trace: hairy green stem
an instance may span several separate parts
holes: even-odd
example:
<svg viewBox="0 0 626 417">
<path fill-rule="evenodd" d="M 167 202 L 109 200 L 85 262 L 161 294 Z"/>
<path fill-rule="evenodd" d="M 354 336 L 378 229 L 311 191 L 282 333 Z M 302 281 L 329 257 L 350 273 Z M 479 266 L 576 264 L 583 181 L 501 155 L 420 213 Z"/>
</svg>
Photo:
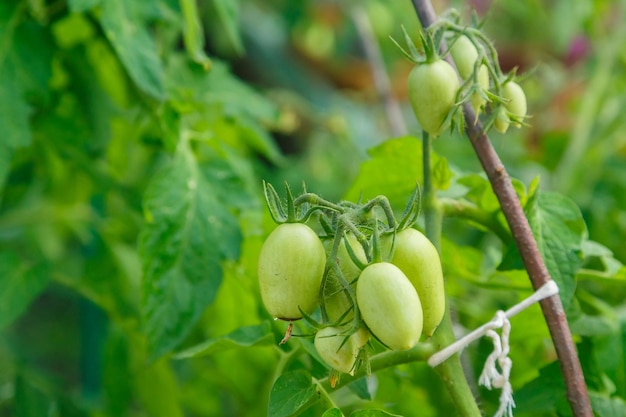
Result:
<svg viewBox="0 0 626 417">
<path fill-rule="evenodd" d="M 459 354 L 456 354 L 434 369 L 441 378 L 448 391 L 460 417 L 477 417 L 481 414 L 463 370 Z M 432 180 L 431 153 L 431 136 L 424 131 L 422 145 L 423 167 L 425 227 L 426 235 L 440 252 L 443 212 L 437 199 Z M 437 352 L 455 341 L 449 307 L 447 308 L 443 320 L 431 339 Z"/>
<path fill-rule="evenodd" d="M 370 358 L 369 372 L 375 373 L 381 370 L 403 364 L 406 364 L 418 361 L 426 361 L 436 351 L 431 343 L 421 343 L 411 349 L 399 351 L 386 351 L 378 354 Z M 361 367 L 354 375 L 342 374 L 341 378 L 332 389 L 337 389 L 365 376 L 368 376 L 368 370 Z M 323 385 L 326 389 L 330 389 L 330 378 L 328 377 L 319 380 L 319 383 Z"/>
</svg>

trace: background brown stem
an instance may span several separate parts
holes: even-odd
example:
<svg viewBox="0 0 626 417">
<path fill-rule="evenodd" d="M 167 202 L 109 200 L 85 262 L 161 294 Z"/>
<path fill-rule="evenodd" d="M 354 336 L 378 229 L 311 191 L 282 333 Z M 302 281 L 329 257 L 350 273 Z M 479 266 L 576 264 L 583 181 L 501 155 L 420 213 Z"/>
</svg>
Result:
<svg viewBox="0 0 626 417">
<path fill-rule="evenodd" d="M 498 199 L 524 264 L 534 288 L 537 289 L 551 279 L 546 267 L 542 259 L 528 222 L 511 182 L 509 175 L 479 122 L 474 123 L 476 116 L 470 104 L 465 102 L 463 108 L 466 125 L 466 133 L 470 140 L 485 172 Z M 560 298 L 556 295 L 545 299 L 540 304 L 553 341 L 563 375 L 567 392 L 567 397 L 572 409 L 573 415 L 577 417 L 592 417 L 593 415 L 582 370 Z M 411 0 L 422 25 L 425 29 L 435 22 L 436 16 L 430 0 Z"/>
</svg>

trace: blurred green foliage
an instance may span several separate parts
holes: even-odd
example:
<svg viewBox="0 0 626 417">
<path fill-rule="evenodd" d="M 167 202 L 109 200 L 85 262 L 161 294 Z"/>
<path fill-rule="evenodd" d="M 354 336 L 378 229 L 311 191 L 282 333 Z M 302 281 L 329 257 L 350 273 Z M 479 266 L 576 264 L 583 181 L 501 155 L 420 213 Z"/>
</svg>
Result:
<svg viewBox="0 0 626 417">
<path fill-rule="evenodd" d="M 292 378 L 303 399 L 311 394 L 310 376 L 320 379 L 329 375 L 306 337 L 278 347 L 285 325 L 272 321 L 263 308 L 256 283 L 256 258 L 263 239 L 273 226 L 262 200 L 262 181 L 300 183 L 330 199 L 388 194 L 394 208 L 400 210 L 421 175 L 420 143 L 410 136 L 388 141 L 392 131 L 351 13 L 357 8 L 365 9 L 410 134 L 420 133 L 406 100 L 406 78 L 411 67 L 388 38 L 402 39 L 401 24 L 416 35 L 418 23 L 410 2 L 368 2 L 189 0 L 5 0 L 0 3 L 0 397 L 0 416 L 263 416 L 281 403 L 268 404 L 280 378 Z M 531 72 L 523 85 L 528 95 L 531 127 L 492 137 L 531 219 L 549 265 L 568 297 L 568 317 L 578 346 L 596 414 L 603 417 L 626 415 L 626 269 L 626 134 L 625 1 L 458 1 L 434 3 L 439 12 L 452 5 L 469 17 L 472 8 L 486 18 L 485 31 L 496 43 L 503 68 Z M 460 329 L 473 329 L 530 293 L 530 284 L 508 239 L 501 215 L 467 139 L 452 133 L 435 141 L 439 196 L 463 201 L 490 219 L 452 214 L 445 219 L 442 251 L 448 296 Z M 553 348 L 539 308 L 535 306 L 512 319 L 513 384 L 518 416 L 570 416 Z M 382 408 L 393 414 L 431 416 L 454 415 L 452 404 L 434 372 L 422 362 L 385 370 L 331 394 L 346 415 L 355 409 Z M 472 385 L 492 347 L 486 340 L 469 347 L 465 360 Z M 487 415 L 497 410 L 498 393 L 475 388 Z M 321 415 L 326 407 L 315 403 L 303 415 Z M 302 334 L 309 330 L 302 322 L 295 327 Z"/>
</svg>

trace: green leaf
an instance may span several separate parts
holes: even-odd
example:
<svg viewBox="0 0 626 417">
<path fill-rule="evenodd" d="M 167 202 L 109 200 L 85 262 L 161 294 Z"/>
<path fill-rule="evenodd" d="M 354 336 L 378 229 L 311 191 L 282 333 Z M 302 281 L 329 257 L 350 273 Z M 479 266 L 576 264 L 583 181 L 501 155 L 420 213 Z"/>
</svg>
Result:
<svg viewBox="0 0 626 417">
<path fill-rule="evenodd" d="M 348 385 L 348 388 L 360 398 L 366 400 L 371 400 L 372 398 L 367 382 L 367 378 L 363 377 L 356 380 Z"/>
<path fill-rule="evenodd" d="M 500 209 L 499 203 L 491 187 L 489 180 L 480 174 L 470 174 L 462 177 L 457 180 L 458 184 L 462 185 L 468 188 L 465 198 L 474 203 L 485 211 L 492 212 Z"/>
<path fill-rule="evenodd" d="M 575 291 L 576 283 L 575 277 L 582 265 L 582 245 L 587 233 L 585 222 L 579 209 L 573 201 L 562 195 L 555 193 L 544 193 L 537 191 L 529 199 L 525 211 L 542 257 L 551 276 L 559 286 L 559 295 L 566 310 L 571 302 Z M 515 269 L 523 269 L 521 258 L 515 246 L 511 245 L 508 249 L 499 268 L 500 270 Z"/>
<path fill-rule="evenodd" d="M 145 224 L 140 236 L 139 249 L 143 264 L 142 309 L 145 330 L 153 357 L 157 357 L 173 349 L 190 330 L 206 306 L 212 302 L 220 285 L 222 277 L 221 260 L 238 257 L 241 238 L 237 220 L 217 196 L 219 183 L 209 182 L 196 164 L 196 160 L 184 142 L 170 163 L 153 178 L 144 196 Z"/>
<path fill-rule="evenodd" d="M 415 137 L 408 136 L 390 140 L 368 150 L 371 159 L 364 161 L 361 165 L 359 174 L 346 194 L 344 198 L 351 201 L 356 201 L 361 197 L 366 201 L 382 194 L 388 198 L 393 207 L 404 207 L 409 197 L 414 190 L 416 185 L 422 181 L 422 150 L 421 141 Z"/>
<path fill-rule="evenodd" d="M 226 38 L 229 40 L 234 50 L 237 54 L 241 54 L 243 51 L 243 44 L 239 33 L 238 12 L 238 0 L 213 0 L 219 19 L 223 26 Z"/>
<path fill-rule="evenodd" d="M 20 374 L 17 374 L 15 382 L 15 393 L 13 409 L 14 417 L 39 417 L 49 415 L 49 411 L 52 405 L 52 401 L 46 394 L 26 380 L 24 376 Z"/>
<path fill-rule="evenodd" d="M 559 286 L 559 294 L 565 308 L 570 305 L 576 287 L 575 276 L 582 264 L 581 252 L 583 240 L 586 236 L 586 226 L 580 210 L 573 201 L 562 195 L 555 193 L 544 193 L 537 191 L 530 199 L 527 206 L 527 215 L 541 254 L 551 276 Z"/>
<path fill-rule="evenodd" d="M 103 0 L 69 0 L 68 3 L 70 9 L 72 13 L 80 13 L 91 9 L 100 3 Z"/>
<path fill-rule="evenodd" d="M 396 414 L 392 414 L 382 410 L 377 410 L 371 409 L 373 410 L 357 410 L 350 414 L 350 417 L 390 417 L 388 416 L 395 417 L 400 417 L 402 416 Z"/>
<path fill-rule="evenodd" d="M 159 417 L 183 417 L 184 415 L 180 405 L 179 394 L 176 377 L 169 362 L 165 359 L 161 359 L 147 366 L 143 365 L 137 373 L 133 375 L 135 386 L 135 392 L 142 405 L 150 416 Z"/>
<path fill-rule="evenodd" d="M 343 417 L 343 414 L 340 409 L 336 408 L 332 408 L 325 411 L 322 417 Z"/>
<path fill-rule="evenodd" d="M 624 399 L 617 397 L 611 398 L 595 393 L 590 393 L 590 400 L 594 414 L 598 417 L 626 417 L 626 402 Z"/>
<path fill-rule="evenodd" d="M 275 342 L 274 337 L 271 331 L 271 325 L 268 321 L 260 325 L 242 327 L 224 336 L 210 339 L 200 344 L 184 350 L 174 355 L 173 359 L 185 359 L 209 355 L 220 351 L 237 348 L 270 345 Z"/>
<path fill-rule="evenodd" d="M 33 265 L 23 262 L 16 254 L 6 251 L 0 254 L 0 330 L 10 324 L 26 310 L 34 298 L 45 288 L 48 281 L 48 277 L 45 267 L 41 264 Z"/>
<path fill-rule="evenodd" d="M 586 314 L 582 314 L 570 323 L 570 328 L 572 333 L 582 336 L 601 336 L 608 335 L 615 332 L 617 327 L 615 320 L 605 316 L 599 315 L 595 316 Z"/>
<path fill-rule="evenodd" d="M 539 370 L 539 376 L 533 380 L 529 382 L 523 387 L 515 392 L 516 412 L 523 413 L 537 413 L 554 411 L 560 406 L 559 402 L 565 401 L 566 393 L 561 371 L 558 362 L 555 361 Z"/>
<path fill-rule="evenodd" d="M 4 144 L 0 144 L 0 196 L 2 195 L 2 191 L 4 187 L 10 169 L 13 153 L 12 149 Z"/>
<path fill-rule="evenodd" d="M 300 410 L 306 405 L 315 397 L 317 390 L 313 384 L 311 375 L 306 370 L 299 370 L 282 374 L 275 382 L 270 393 L 268 415 L 270 417 L 286 417 L 291 416 Z"/>
<path fill-rule="evenodd" d="M 3 145 L 11 148 L 15 148 L 29 145 L 31 141 L 31 132 L 29 124 L 30 108 L 25 100 L 22 86 L 17 81 L 22 67 L 18 68 L 12 58 L 12 49 L 7 50 L 3 48 L 0 51 L 0 92 L 0 126 L 2 126 L 2 139 Z M 11 47 L 17 41 L 13 37 L 14 33 L 13 28 L 9 26 L 10 21 L 2 21 L 5 19 L 13 19 L 13 15 L 5 16 L 0 6 L 0 46 L 5 44 Z"/>
<path fill-rule="evenodd" d="M 191 58 L 197 63 L 202 66 L 205 71 L 211 68 L 211 61 L 205 53 L 204 50 L 204 33 L 197 10 L 196 0 L 179 0 L 183 15 L 183 33 L 186 50 Z"/>
<path fill-rule="evenodd" d="M 132 9 L 132 2 L 121 0 L 106 0 L 103 5 L 100 20 L 106 36 L 132 79 L 141 90 L 158 100 L 165 100 L 165 94 L 164 79 L 162 65 L 157 52 L 157 47 L 149 32 L 147 25 L 136 11 Z"/>
</svg>

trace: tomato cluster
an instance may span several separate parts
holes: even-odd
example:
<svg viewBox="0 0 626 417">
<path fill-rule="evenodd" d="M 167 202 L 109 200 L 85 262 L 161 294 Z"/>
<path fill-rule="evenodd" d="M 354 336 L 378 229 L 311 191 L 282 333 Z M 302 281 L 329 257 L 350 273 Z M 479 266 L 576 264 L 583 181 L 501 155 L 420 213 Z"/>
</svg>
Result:
<svg viewBox="0 0 626 417">
<path fill-rule="evenodd" d="M 411 72 L 408 79 L 408 93 L 410 102 L 416 118 L 424 132 L 436 137 L 451 123 L 458 121 L 460 127 L 463 122 L 459 111 L 461 103 L 469 101 L 478 117 L 485 109 L 487 116 L 486 130 L 492 126 L 502 133 L 506 132 L 509 126 L 520 127 L 527 113 L 527 104 L 524 92 L 518 83 L 514 81 L 515 72 L 504 76 L 498 64 L 497 53 L 490 41 L 476 28 L 461 27 L 458 22 L 444 19 L 429 28 L 427 32 L 421 35 L 421 48 L 417 48 L 410 39 L 409 35 L 405 33 L 410 52 L 403 51 L 416 65 Z M 439 54 L 440 40 L 446 40 L 450 46 L 449 49 Z M 458 74 L 445 58 L 448 54 L 456 66 Z"/>
<path fill-rule="evenodd" d="M 343 373 L 352 373 L 358 368 L 365 346 L 372 336 L 387 348 L 397 350 L 409 349 L 415 346 L 423 336 L 431 336 L 443 318 L 445 307 L 444 281 L 439 254 L 431 242 L 418 230 L 410 227 L 416 216 L 416 200 L 412 199 L 401 221 L 397 223 L 385 197 L 363 204 L 335 204 L 325 201 L 313 194 L 305 194 L 290 201 L 292 217 L 283 221 L 268 237 L 261 248 L 258 264 L 258 280 L 263 303 L 273 317 L 291 322 L 303 318 L 317 329 L 314 345 L 319 355 L 329 367 Z M 280 213 L 280 207 L 274 207 L 280 199 L 268 198 L 272 213 Z M 300 218 L 294 217 L 295 208 L 307 205 L 300 213 L 308 213 Z M 311 221 L 313 212 L 317 212 L 318 228 Z M 309 200 L 316 202 L 311 208 Z"/>
</svg>

